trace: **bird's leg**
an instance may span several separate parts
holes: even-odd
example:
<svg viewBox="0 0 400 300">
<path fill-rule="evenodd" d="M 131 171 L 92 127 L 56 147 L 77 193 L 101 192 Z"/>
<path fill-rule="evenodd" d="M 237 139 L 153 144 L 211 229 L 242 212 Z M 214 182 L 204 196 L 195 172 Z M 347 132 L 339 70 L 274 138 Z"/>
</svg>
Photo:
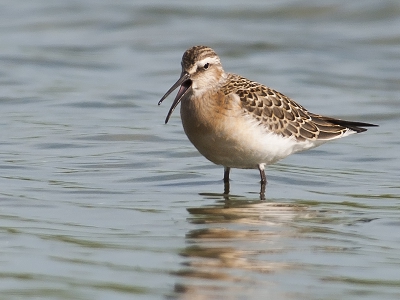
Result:
<svg viewBox="0 0 400 300">
<path fill-rule="evenodd" d="M 260 195 L 260 200 L 265 200 L 265 192 L 267 181 L 265 173 L 265 164 L 259 164 L 258 167 L 258 169 L 260 173 L 261 180 Z"/>
<path fill-rule="evenodd" d="M 261 183 L 260 192 L 260 200 L 266 200 L 265 196 L 266 184 Z"/>
<path fill-rule="evenodd" d="M 230 189 L 230 183 L 228 182 L 224 182 L 224 195 L 229 195 Z"/>
<path fill-rule="evenodd" d="M 228 183 L 229 181 L 230 167 L 224 167 L 224 179 L 223 177 L 224 183 Z"/>
<path fill-rule="evenodd" d="M 265 164 L 259 164 L 258 167 L 258 169 L 260 173 L 261 180 L 261 184 L 266 184 L 267 182 L 266 176 L 265 173 Z"/>
<path fill-rule="evenodd" d="M 229 194 L 230 188 L 229 177 L 230 171 L 230 167 L 225 167 L 224 170 L 224 194 Z"/>
</svg>

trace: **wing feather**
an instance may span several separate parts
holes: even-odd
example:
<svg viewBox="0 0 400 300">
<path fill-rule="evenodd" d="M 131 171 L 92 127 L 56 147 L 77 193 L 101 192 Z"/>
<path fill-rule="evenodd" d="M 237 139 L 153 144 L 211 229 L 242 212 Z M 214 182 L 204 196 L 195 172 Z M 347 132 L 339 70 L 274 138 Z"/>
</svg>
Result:
<svg viewBox="0 0 400 300">
<path fill-rule="evenodd" d="M 328 140 L 340 137 L 345 133 L 350 130 L 357 132 L 362 132 L 368 130 L 362 127 L 377 126 L 372 124 L 367 123 L 347 121 L 323 116 L 311 113 L 303 107 L 288 97 L 270 88 L 237 75 L 230 74 L 226 84 L 223 88 L 225 94 L 235 93 L 239 96 L 241 107 L 244 113 L 254 117 L 267 131 L 276 133 L 285 137 L 295 137 L 298 141 L 311 140 Z"/>
</svg>

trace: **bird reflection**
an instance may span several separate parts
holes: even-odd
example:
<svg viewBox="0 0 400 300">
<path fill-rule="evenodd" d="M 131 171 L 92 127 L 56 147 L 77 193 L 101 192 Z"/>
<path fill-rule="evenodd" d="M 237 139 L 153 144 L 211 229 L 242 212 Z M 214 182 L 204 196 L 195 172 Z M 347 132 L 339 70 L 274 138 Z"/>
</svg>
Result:
<svg viewBox="0 0 400 300">
<path fill-rule="evenodd" d="M 188 231 L 186 235 L 187 247 L 180 253 L 185 259 L 182 268 L 174 273 L 182 279 L 175 287 L 175 291 L 180 298 L 207 297 L 205 290 L 214 290 L 213 295 L 218 289 L 230 287 L 234 293 L 238 286 L 226 282 L 245 282 L 254 283 L 261 279 L 255 274 L 267 274 L 297 267 L 289 263 L 271 260 L 267 257 L 287 251 L 286 238 L 296 234 L 291 225 L 292 220 L 307 208 L 303 206 L 289 203 L 266 202 L 262 200 L 242 199 L 238 202 L 237 197 L 226 193 L 222 194 L 201 194 L 205 197 L 216 199 L 216 203 L 210 206 L 187 208 L 190 215 L 188 222 L 202 228 L 198 228 Z M 209 281 L 204 283 L 205 278 Z"/>
</svg>

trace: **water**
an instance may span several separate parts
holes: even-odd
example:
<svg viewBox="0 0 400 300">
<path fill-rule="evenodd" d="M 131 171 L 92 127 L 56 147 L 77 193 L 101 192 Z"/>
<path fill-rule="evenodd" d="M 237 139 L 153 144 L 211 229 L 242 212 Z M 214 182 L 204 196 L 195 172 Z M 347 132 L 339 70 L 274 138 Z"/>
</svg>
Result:
<svg viewBox="0 0 400 300">
<path fill-rule="evenodd" d="M 3 1 L 0 7 L 0 122 L 1 126 L 0 153 L 0 299 L 261 299 L 398 299 L 400 295 L 400 205 L 399 164 L 400 6 L 397 1 L 236 1 L 226 2 L 204 1 L 194 4 L 182 1 Z M 265 202 L 259 200 L 259 173 L 255 170 L 231 170 L 231 195 L 223 197 L 222 169 L 201 157 L 184 135 L 177 110 L 167 126 L 163 123 L 173 97 L 158 107 L 157 102 L 179 76 L 181 55 L 186 48 L 203 43 L 214 48 L 221 57 L 225 69 L 266 84 L 284 93 L 316 113 L 379 124 L 365 133 L 330 143 L 314 150 L 294 155 L 267 169 L 268 183 Z"/>
</svg>

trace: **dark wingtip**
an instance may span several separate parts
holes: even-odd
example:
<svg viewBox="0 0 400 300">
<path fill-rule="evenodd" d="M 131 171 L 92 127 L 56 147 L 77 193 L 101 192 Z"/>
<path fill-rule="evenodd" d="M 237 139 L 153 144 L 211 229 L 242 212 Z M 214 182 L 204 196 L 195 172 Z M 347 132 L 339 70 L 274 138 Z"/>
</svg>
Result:
<svg viewBox="0 0 400 300">
<path fill-rule="evenodd" d="M 329 123 L 330 122 L 334 124 L 346 127 L 358 133 L 364 132 L 368 129 L 363 127 L 378 127 L 379 125 L 368 123 L 360 122 L 348 121 L 337 119 L 329 119 Z"/>
</svg>

